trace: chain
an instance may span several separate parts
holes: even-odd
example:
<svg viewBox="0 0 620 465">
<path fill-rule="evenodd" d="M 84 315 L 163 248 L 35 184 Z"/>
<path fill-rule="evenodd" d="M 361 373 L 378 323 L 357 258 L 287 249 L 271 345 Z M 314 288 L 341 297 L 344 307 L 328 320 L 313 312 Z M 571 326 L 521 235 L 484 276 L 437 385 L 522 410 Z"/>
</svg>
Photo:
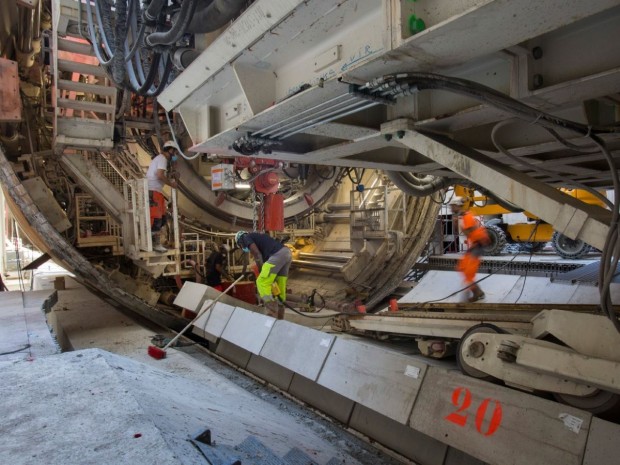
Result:
<svg viewBox="0 0 620 465">
<path fill-rule="evenodd" d="M 265 230 L 265 210 L 264 212 L 265 204 L 264 206 L 265 195 L 261 193 L 260 196 L 260 212 L 261 226 L 261 231 L 259 232 L 264 232 Z"/>
<path fill-rule="evenodd" d="M 255 188 L 253 183 L 251 183 L 251 188 L 252 210 L 253 232 L 257 232 L 257 208 L 256 193 Z"/>
</svg>

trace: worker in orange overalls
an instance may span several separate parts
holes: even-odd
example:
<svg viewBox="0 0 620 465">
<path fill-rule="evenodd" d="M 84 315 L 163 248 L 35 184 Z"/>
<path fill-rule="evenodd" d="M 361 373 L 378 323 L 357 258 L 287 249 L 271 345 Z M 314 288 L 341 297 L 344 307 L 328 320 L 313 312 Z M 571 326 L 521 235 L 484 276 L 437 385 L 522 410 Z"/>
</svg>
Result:
<svg viewBox="0 0 620 465">
<path fill-rule="evenodd" d="M 465 207 L 466 203 L 464 197 L 454 197 L 450 203 L 453 214 L 459 214 L 459 226 L 461 233 L 466 234 L 468 248 L 456 267 L 457 270 L 463 273 L 467 291 L 468 290 L 472 292 L 468 302 L 475 302 L 484 298 L 485 294 L 475 282 L 475 277 L 480 264 L 480 258 L 483 254 L 483 248 L 491 242 L 485 227 L 479 222 L 469 210 Z"/>
</svg>

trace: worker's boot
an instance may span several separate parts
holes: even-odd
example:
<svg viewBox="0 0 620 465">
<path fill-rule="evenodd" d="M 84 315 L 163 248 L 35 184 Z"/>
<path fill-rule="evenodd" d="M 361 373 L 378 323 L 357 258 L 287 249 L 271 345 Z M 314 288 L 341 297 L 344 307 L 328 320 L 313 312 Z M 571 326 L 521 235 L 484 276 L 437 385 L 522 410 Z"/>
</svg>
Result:
<svg viewBox="0 0 620 465">
<path fill-rule="evenodd" d="M 283 303 L 278 301 L 277 318 L 279 320 L 283 320 L 284 318 L 285 312 L 285 308 Z"/>
<path fill-rule="evenodd" d="M 272 317 L 280 319 L 281 318 L 278 318 L 279 314 L 279 305 L 277 301 L 275 300 L 266 300 L 268 301 L 264 301 L 264 305 L 267 315 L 272 316 Z"/>
<path fill-rule="evenodd" d="M 160 234 L 154 234 L 153 233 L 152 238 L 153 251 L 160 253 L 164 253 L 168 251 L 168 249 L 162 245 L 161 246 L 160 238 Z"/>
<path fill-rule="evenodd" d="M 480 288 L 478 285 L 475 284 L 471 286 L 472 296 L 469 300 L 470 303 L 476 302 L 485 298 L 485 294 Z"/>
</svg>

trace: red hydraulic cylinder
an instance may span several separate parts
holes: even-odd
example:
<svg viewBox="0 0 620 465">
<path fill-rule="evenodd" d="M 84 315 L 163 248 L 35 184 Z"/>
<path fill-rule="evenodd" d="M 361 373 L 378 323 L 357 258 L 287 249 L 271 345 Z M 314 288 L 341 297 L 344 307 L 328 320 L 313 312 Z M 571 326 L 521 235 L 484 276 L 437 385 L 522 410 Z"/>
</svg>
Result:
<svg viewBox="0 0 620 465">
<path fill-rule="evenodd" d="M 265 227 L 263 228 L 267 231 L 280 231 L 284 230 L 284 198 L 282 194 L 269 194 L 264 196 Z"/>
</svg>

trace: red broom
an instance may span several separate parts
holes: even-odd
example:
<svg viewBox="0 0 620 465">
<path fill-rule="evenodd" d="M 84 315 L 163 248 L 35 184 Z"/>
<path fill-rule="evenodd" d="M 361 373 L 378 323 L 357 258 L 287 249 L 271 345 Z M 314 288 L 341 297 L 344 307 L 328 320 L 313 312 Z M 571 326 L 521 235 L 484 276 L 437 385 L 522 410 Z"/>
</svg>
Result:
<svg viewBox="0 0 620 465">
<path fill-rule="evenodd" d="M 180 332 L 167 344 L 162 348 L 157 347 L 152 345 L 148 347 L 148 355 L 155 359 L 159 360 L 166 357 L 166 350 L 174 344 L 184 334 L 186 330 L 190 328 L 204 313 L 212 308 L 220 299 L 223 296 L 233 288 L 240 280 L 244 278 L 244 275 L 242 275 L 235 281 L 203 310 L 199 312 L 195 318 Z"/>
</svg>

